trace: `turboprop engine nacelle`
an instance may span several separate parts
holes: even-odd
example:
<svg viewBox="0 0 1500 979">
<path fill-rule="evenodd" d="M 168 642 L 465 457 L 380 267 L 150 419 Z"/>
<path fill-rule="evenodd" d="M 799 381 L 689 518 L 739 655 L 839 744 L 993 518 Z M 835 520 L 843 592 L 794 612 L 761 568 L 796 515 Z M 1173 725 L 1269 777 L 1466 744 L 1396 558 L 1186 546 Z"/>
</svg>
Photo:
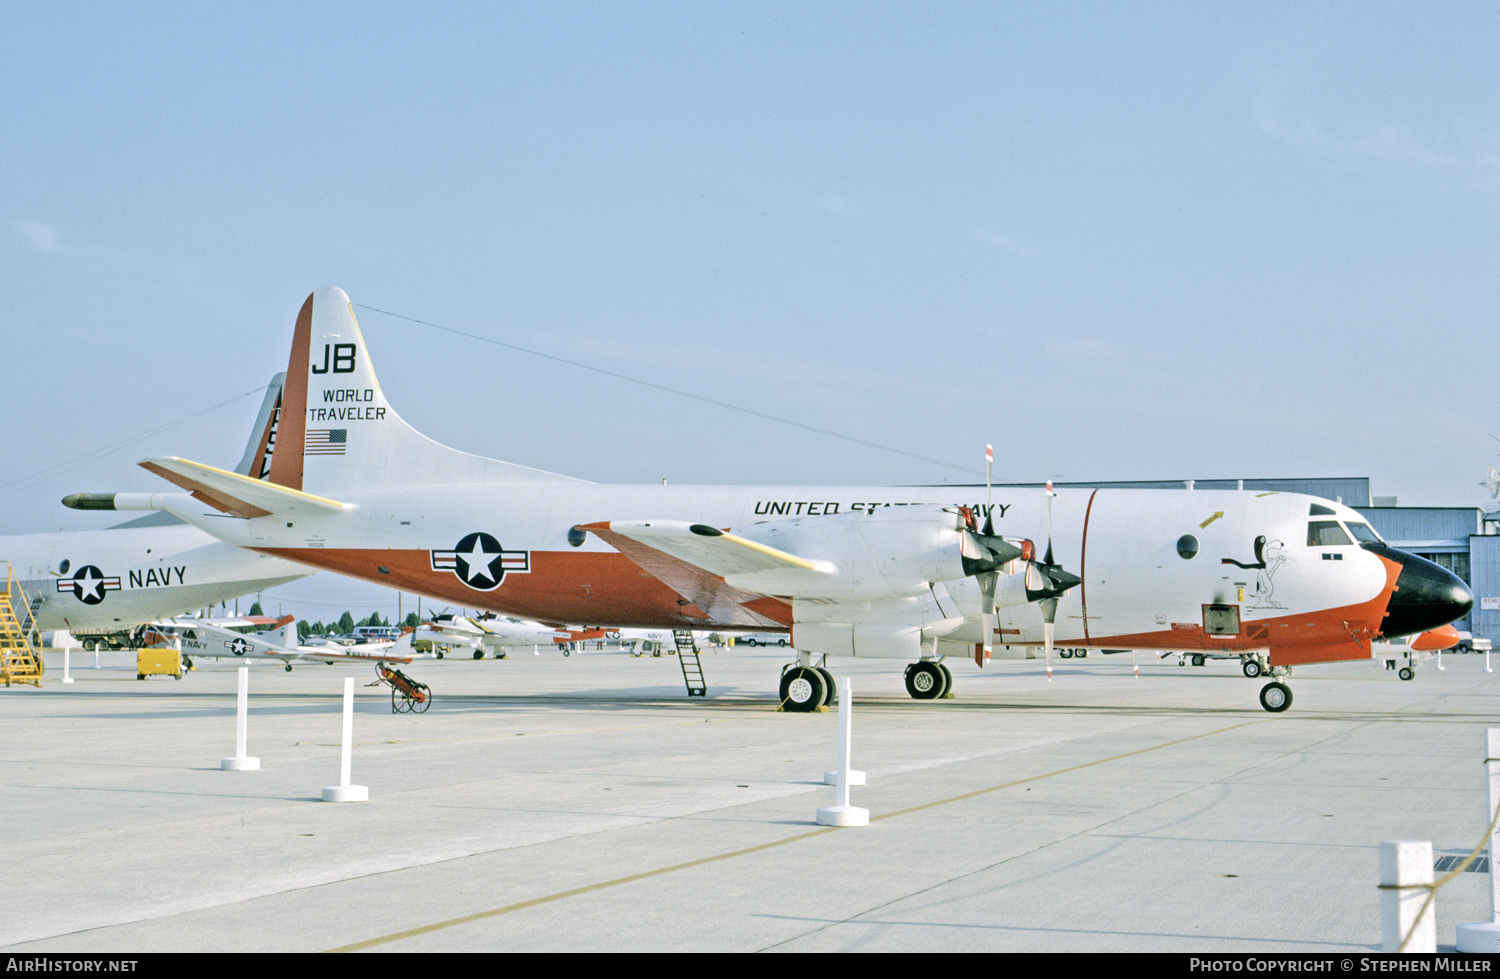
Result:
<svg viewBox="0 0 1500 979">
<path fill-rule="evenodd" d="M 1022 553 L 1014 544 L 967 529 L 950 507 L 915 505 L 886 510 L 768 522 L 734 530 L 739 536 L 774 549 L 815 561 L 822 574 L 814 579 L 805 574 L 768 570 L 726 576 L 726 581 L 735 586 L 768 593 L 846 601 L 903 598 L 927 593 L 933 583 L 955 581 L 995 568 Z"/>
</svg>

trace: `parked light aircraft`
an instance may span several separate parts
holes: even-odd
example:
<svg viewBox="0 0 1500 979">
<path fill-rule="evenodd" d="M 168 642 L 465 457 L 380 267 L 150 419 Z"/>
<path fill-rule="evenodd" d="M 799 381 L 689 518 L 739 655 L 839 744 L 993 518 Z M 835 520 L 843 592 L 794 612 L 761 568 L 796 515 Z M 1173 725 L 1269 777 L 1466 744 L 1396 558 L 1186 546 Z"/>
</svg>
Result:
<svg viewBox="0 0 1500 979">
<path fill-rule="evenodd" d="M 202 619 L 180 619 L 152 624 L 145 634 L 146 644 L 150 646 L 165 645 L 177 639 L 184 657 L 221 658 L 271 658 L 283 663 L 289 673 L 295 661 L 318 662 L 327 664 L 351 662 L 413 662 L 410 633 L 395 642 L 370 643 L 347 647 L 339 645 L 301 645 L 298 641 L 295 621 L 288 618 L 277 623 L 283 627 L 278 631 L 246 635 Z"/>
<path fill-rule="evenodd" d="M 316 570 L 269 554 L 252 552 L 224 544 L 198 528 L 165 513 L 156 513 L 102 530 L 23 535 L 0 538 L 0 560 L 9 560 L 34 610 L 39 631 L 67 629 L 76 637 L 122 632 L 154 620 L 205 607 L 306 577 Z M 276 413 L 284 375 L 278 373 L 269 386 L 243 457 L 235 472 L 265 477 L 274 442 Z M 77 499 L 74 507 L 87 510 L 89 499 Z"/>
<path fill-rule="evenodd" d="M 1293 664 L 1370 658 L 1372 640 L 1430 629 L 1467 613 L 1473 598 L 1461 580 L 1432 563 L 1389 547 L 1348 507 L 1300 494 L 1185 490 L 998 490 L 994 501 L 975 501 L 978 491 L 947 487 L 604 486 L 449 449 L 411 430 L 384 399 L 347 295 L 332 287 L 309 296 L 296 319 L 277 449 L 266 482 L 174 457 L 140 463 L 190 493 L 127 498 L 116 505 L 164 509 L 235 545 L 455 603 L 543 621 L 735 631 L 789 630 L 800 661 L 783 669 L 780 695 L 787 709 L 813 710 L 828 698 L 826 678 L 810 661 L 818 654 L 906 658 L 908 691 L 920 698 L 940 696 L 952 682 L 943 655 L 982 656 L 989 643 L 1151 649 L 1264 650 L 1276 678 L 1260 692 L 1266 710 L 1285 710 L 1292 698 L 1284 679 Z"/>
<path fill-rule="evenodd" d="M 1438 665 L 1441 670 L 1441 651 L 1456 646 L 1460 640 L 1459 632 L 1449 624 L 1436 629 L 1410 636 L 1393 638 L 1376 642 L 1372 654 L 1376 660 L 1385 660 L 1388 669 L 1396 669 L 1397 658 L 1405 658 L 1406 664 L 1397 670 L 1399 678 L 1404 681 L 1412 680 L 1423 659 L 1438 653 Z"/>
<path fill-rule="evenodd" d="M 588 629 L 557 628 L 511 616 L 488 615 L 471 617 L 447 613 L 432 617 L 414 636 L 414 641 L 472 649 L 474 659 L 482 659 L 487 653 L 498 658 L 506 658 L 508 649 L 537 646 L 563 645 L 580 641 L 606 638 L 606 631 L 598 628 Z"/>
</svg>

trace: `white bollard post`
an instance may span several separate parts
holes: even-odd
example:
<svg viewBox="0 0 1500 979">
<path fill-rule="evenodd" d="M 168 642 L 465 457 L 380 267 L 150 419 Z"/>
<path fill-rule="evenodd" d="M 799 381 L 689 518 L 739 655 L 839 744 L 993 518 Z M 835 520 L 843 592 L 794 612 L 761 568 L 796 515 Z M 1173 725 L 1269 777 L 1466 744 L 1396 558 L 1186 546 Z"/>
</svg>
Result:
<svg viewBox="0 0 1500 979">
<path fill-rule="evenodd" d="M 1440 649 L 1436 651 L 1437 667 L 1436 665 L 1437 670 L 1442 671 L 1445 669 L 1442 663 L 1442 650 Z"/>
<path fill-rule="evenodd" d="M 1432 850 L 1430 841 L 1383 841 L 1380 846 L 1380 877 L 1382 908 L 1383 952 L 1436 953 L 1435 912 L 1428 899 L 1433 878 Z"/>
<path fill-rule="evenodd" d="M 1490 661 L 1490 649 L 1486 649 L 1485 654 L 1485 672 L 1489 673 L 1492 672 Z"/>
<path fill-rule="evenodd" d="M 221 760 L 221 770 L 230 771 L 250 771 L 259 770 L 260 766 L 259 758 L 246 756 L 247 738 L 248 675 L 249 668 L 243 665 L 237 669 L 238 676 L 236 735 L 236 756 Z"/>
<path fill-rule="evenodd" d="M 1138 679 L 1139 675 L 1138 654 L 1138 650 L 1132 648 L 1132 658 L 1134 679 Z"/>
<path fill-rule="evenodd" d="M 322 791 L 322 800 L 326 802 L 359 802 L 368 800 L 368 787 L 351 783 L 353 701 L 354 677 L 346 677 L 344 686 L 341 764 L 341 783 L 337 786 L 324 787 Z"/>
<path fill-rule="evenodd" d="M 1457 925 L 1456 949 L 1461 952 L 1500 953 L 1500 870 L 1496 866 L 1497 855 L 1500 855 L 1500 827 L 1492 827 L 1489 841 L 1491 921 Z M 1487 729 L 1486 755 L 1488 816 L 1493 820 L 1500 803 L 1500 728 Z"/>
<path fill-rule="evenodd" d="M 65 646 L 64 649 L 64 669 L 63 676 L 61 680 L 62 684 L 71 684 L 75 682 L 70 675 L 70 648 Z M 42 655 L 39 650 L 38 656 Z"/>
<path fill-rule="evenodd" d="M 849 677 L 843 677 L 838 680 L 839 712 L 839 739 L 836 802 L 835 806 L 819 808 L 817 812 L 817 824 L 822 825 L 846 827 L 853 826 L 867 826 L 869 821 L 869 810 L 849 805 L 849 788 L 852 774 L 849 769 L 852 727 L 852 696 Z M 864 772 L 859 772 L 859 784 L 864 784 Z"/>
<path fill-rule="evenodd" d="M 842 775 L 847 786 L 866 785 L 866 775 L 864 771 L 851 769 L 852 760 L 851 725 L 852 716 L 849 711 L 848 696 L 849 678 L 843 678 L 839 695 L 839 744 L 836 763 L 838 767 L 833 771 L 825 771 L 824 784 L 837 786 Z M 838 801 L 839 806 L 848 806 L 847 789 Z"/>
</svg>

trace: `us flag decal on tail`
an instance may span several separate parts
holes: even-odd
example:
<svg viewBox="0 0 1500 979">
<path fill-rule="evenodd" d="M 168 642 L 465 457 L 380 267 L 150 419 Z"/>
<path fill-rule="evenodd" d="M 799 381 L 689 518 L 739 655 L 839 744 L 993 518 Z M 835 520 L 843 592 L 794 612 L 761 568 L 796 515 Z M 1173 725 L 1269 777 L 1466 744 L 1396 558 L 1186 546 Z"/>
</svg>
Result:
<svg viewBox="0 0 1500 979">
<path fill-rule="evenodd" d="M 347 429 L 337 429 L 333 430 L 307 430 L 305 438 L 304 455 L 344 455 L 347 444 Z"/>
</svg>

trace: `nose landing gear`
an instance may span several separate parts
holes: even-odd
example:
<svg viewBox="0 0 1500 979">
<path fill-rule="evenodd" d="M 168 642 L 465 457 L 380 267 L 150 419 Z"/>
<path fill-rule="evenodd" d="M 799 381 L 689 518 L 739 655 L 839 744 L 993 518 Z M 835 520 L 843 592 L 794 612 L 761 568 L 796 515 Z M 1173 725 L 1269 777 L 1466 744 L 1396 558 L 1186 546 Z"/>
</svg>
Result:
<svg viewBox="0 0 1500 979">
<path fill-rule="evenodd" d="M 1282 683 L 1274 681 L 1265 685 L 1260 692 L 1260 701 L 1262 708 L 1269 712 L 1278 713 L 1287 710 L 1292 704 L 1293 696 L 1289 687 Z"/>
</svg>

